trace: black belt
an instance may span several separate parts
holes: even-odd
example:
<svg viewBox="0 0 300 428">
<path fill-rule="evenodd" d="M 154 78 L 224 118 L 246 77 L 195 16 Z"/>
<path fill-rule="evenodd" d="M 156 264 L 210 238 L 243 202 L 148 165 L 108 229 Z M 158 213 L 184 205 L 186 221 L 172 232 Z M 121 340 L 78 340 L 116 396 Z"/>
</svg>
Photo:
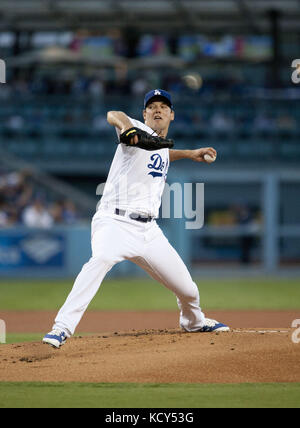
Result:
<svg viewBox="0 0 300 428">
<path fill-rule="evenodd" d="M 139 214 L 135 213 L 131 213 L 129 214 L 129 218 L 130 218 L 137 221 L 146 223 L 152 221 L 153 219 L 153 217 L 149 216 L 143 216 Z M 127 211 L 116 208 L 115 210 L 115 214 L 123 216 L 125 216 L 126 212 Z"/>
</svg>

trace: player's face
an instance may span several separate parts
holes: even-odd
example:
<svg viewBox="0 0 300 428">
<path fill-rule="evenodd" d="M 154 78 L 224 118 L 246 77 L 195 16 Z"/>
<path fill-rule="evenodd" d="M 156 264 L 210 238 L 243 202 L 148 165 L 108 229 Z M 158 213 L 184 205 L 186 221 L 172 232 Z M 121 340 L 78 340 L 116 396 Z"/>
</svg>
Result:
<svg viewBox="0 0 300 428">
<path fill-rule="evenodd" d="M 154 101 L 149 103 L 143 113 L 145 124 L 154 130 L 160 135 L 166 135 L 170 124 L 170 122 L 174 120 L 174 113 L 168 105 L 162 101 Z"/>
</svg>

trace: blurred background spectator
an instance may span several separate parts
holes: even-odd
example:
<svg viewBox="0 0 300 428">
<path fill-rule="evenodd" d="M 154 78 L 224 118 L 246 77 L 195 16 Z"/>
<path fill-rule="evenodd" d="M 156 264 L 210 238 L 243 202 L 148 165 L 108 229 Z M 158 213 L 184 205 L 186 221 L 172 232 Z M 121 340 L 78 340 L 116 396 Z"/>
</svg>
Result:
<svg viewBox="0 0 300 428">
<path fill-rule="evenodd" d="M 36 198 L 31 205 L 27 206 L 24 210 L 22 218 L 24 225 L 30 228 L 50 228 L 54 222 L 53 218 L 40 198 Z"/>
<path fill-rule="evenodd" d="M 18 172 L 6 172 L 2 170 L 0 173 L 0 227 L 5 228 L 19 225 L 23 225 L 32 228 L 49 228 L 56 224 L 63 224 L 67 225 L 75 224 L 79 219 L 74 203 L 68 199 L 56 200 L 52 197 L 48 199 L 39 195 L 41 187 L 36 184 L 32 178 L 31 172 L 26 170 Z"/>
<path fill-rule="evenodd" d="M 251 252 L 253 248 L 255 242 L 255 238 L 252 234 L 253 228 L 250 226 L 255 226 L 254 218 L 250 208 L 246 205 L 239 205 L 234 207 L 234 211 L 236 219 L 237 224 L 243 227 L 242 234 L 240 238 L 240 249 L 241 247 L 240 259 L 242 264 L 249 264 L 251 261 Z"/>
</svg>

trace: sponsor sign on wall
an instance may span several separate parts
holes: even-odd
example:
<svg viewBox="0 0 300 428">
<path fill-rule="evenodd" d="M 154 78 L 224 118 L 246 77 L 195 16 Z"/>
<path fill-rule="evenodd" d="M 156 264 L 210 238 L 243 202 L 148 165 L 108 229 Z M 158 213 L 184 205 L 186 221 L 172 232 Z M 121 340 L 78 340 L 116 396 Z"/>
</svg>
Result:
<svg viewBox="0 0 300 428">
<path fill-rule="evenodd" d="M 56 232 L 43 232 L 35 231 L 19 232 L 0 234 L 0 270 L 31 268 L 37 267 L 42 268 L 46 267 L 61 268 L 65 266 L 66 244 L 66 240 L 64 235 Z"/>
</svg>

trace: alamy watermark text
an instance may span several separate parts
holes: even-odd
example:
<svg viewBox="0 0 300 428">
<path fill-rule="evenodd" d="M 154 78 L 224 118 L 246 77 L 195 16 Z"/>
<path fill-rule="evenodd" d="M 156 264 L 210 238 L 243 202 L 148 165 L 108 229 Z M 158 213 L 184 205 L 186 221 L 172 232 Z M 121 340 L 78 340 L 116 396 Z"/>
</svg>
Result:
<svg viewBox="0 0 300 428">
<path fill-rule="evenodd" d="M 0 319 L 0 343 L 6 343 L 6 326 L 5 321 Z"/>
<path fill-rule="evenodd" d="M 0 59 L 0 83 L 6 83 L 6 65 L 4 60 Z"/>
<path fill-rule="evenodd" d="M 294 59 L 292 62 L 291 67 L 296 69 L 292 72 L 291 79 L 294 84 L 296 84 L 300 83 L 300 59 Z"/>
<path fill-rule="evenodd" d="M 186 218 L 185 225 L 185 229 L 201 229 L 204 224 L 204 183 L 172 183 L 170 186 L 167 182 L 164 186 L 164 191 L 161 200 L 161 218 L 168 219 L 172 217 L 178 219 Z M 96 191 L 96 195 L 101 196 L 104 194 L 109 194 L 110 204 L 115 207 L 124 206 L 130 206 L 130 201 L 137 201 L 137 204 L 141 204 L 141 211 L 145 206 L 152 207 L 158 205 L 157 188 L 155 184 L 152 186 L 147 186 L 143 183 L 136 182 L 128 184 L 126 175 L 120 177 L 119 183 L 103 183 L 99 184 Z M 97 207 L 98 210 L 101 200 Z"/>
<path fill-rule="evenodd" d="M 300 319 L 295 319 L 292 323 L 292 328 L 293 328 L 297 329 L 293 331 L 292 336 L 292 342 L 296 344 L 299 344 L 300 342 Z"/>
</svg>

